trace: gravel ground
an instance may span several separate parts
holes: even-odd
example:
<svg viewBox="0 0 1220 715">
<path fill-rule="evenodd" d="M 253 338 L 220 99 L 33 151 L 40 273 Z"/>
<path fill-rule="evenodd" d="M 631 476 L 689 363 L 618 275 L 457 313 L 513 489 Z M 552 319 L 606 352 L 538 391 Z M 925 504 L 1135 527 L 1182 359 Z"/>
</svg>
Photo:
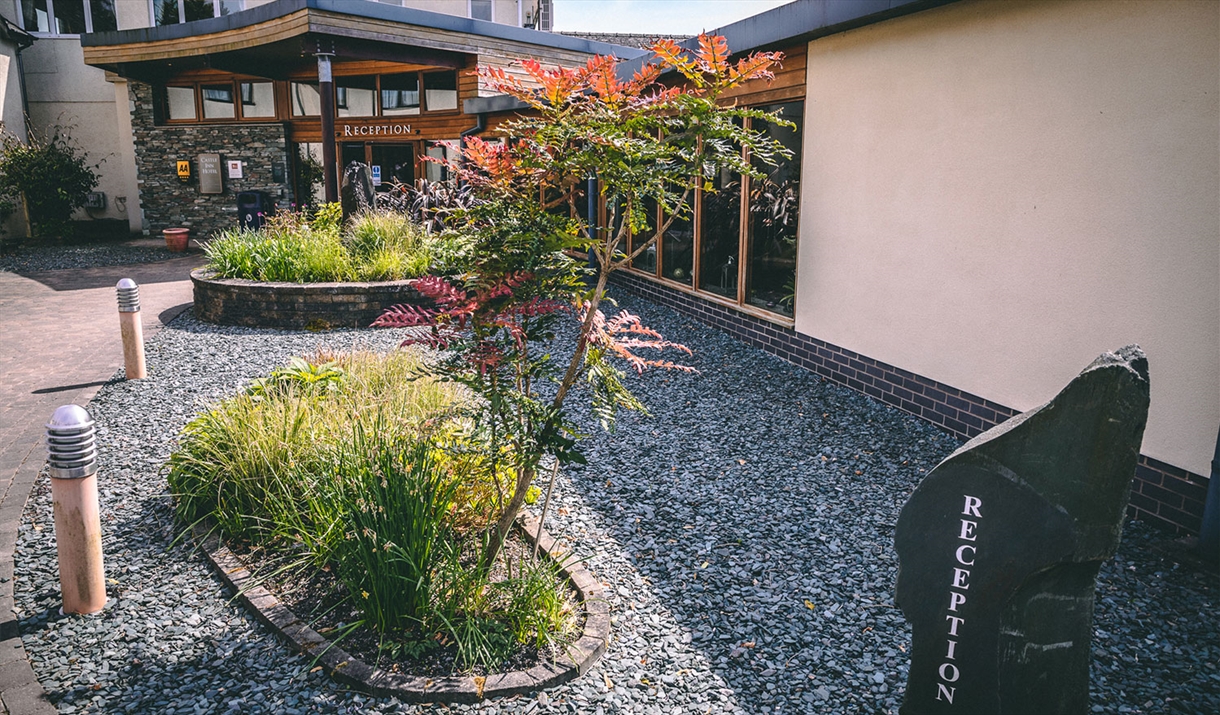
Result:
<svg viewBox="0 0 1220 715">
<path fill-rule="evenodd" d="M 62 712 L 398 712 L 445 711 L 499 713 L 896 713 L 905 680 L 910 631 L 891 600 L 897 564 L 891 534 L 899 509 L 918 480 L 959 443 L 922 422 L 832 384 L 671 312 L 632 298 L 621 302 L 673 339 L 693 347 L 697 376 L 653 371 L 634 383 L 653 416 L 626 415 L 613 435 L 589 425 L 588 466 L 561 476 L 550 531 L 568 541 L 609 589 L 614 639 L 605 657 L 580 680 L 546 693 L 472 706 L 421 708 L 348 692 L 284 648 L 226 595 L 199 555 L 183 544 L 170 546 L 175 531 L 159 471 L 173 437 L 194 412 L 290 357 L 319 347 L 394 346 L 401 336 L 391 332 L 343 331 L 316 335 L 205 326 L 184 315 L 157 335 L 149 346 L 150 380 L 106 385 L 91 407 L 100 431 L 108 579 L 117 598 L 97 617 L 59 618 L 50 504 L 45 475 L 32 496 L 19 535 L 16 562 L 17 605 L 24 641 L 42 683 Z M 1128 525 L 1120 556 L 1102 570 L 1096 616 L 1093 709 L 1099 712 L 1220 712 L 1220 641 L 1216 578 L 1165 559 L 1152 545 L 1166 535 L 1134 522 Z"/>
<path fill-rule="evenodd" d="M 53 270 L 90 268 L 94 267 L 158 262 L 185 255 L 169 251 L 164 245 L 133 245 L 126 243 L 95 243 L 76 245 L 41 245 L 23 246 L 13 253 L 0 255 L 0 271 L 13 272 L 22 274 Z"/>
</svg>

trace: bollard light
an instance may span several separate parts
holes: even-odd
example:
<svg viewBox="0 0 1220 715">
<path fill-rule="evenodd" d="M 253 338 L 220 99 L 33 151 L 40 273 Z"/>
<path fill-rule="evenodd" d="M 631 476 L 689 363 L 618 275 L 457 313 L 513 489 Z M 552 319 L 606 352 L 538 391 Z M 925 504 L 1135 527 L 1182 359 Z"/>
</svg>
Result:
<svg viewBox="0 0 1220 715">
<path fill-rule="evenodd" d="M 140 312 L 139 293 L 139 287 L 132 279 L 124 278 L 119 281 L 116 287 L 119 312 Z"/>
<path fill-rule="evenodd" d="M 102 609 L 106 602 L 97 481 L 97 452 L 94 422 L 86 410 L 76 405 L 66 405 L 56 409 L 45 429 L 54 513 L 54 526 L 64 613 L 75 614 L 93 613 Z"/>
<path fill-rule="evenodd" d="M 125 366 L 126 379 L 141 379 L 146 377 L 146 370 L 140 313 L 139 287 L 132 279 L 124 278 L 119 281 L 116 288 Z"/>
</svg>

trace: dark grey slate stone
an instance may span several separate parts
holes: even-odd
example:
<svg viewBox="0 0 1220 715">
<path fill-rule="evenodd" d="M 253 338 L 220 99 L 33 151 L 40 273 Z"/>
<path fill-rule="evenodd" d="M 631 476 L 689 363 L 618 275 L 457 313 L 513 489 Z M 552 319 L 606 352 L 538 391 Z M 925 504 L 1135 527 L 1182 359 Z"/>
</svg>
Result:
<svg viewBox="0 0 1220 715">
<path fill-rule="evenodd" d="M 913 627 L 912 659 L 902 713 L 1085 713 L 1088 708 L 1088 680 L 1095 577 L 1102 562 L 1115 554 L 1147 416 L 1149 397 L 1147 359 L 1136 345 L 1100 356 L 1047 404 L 1017 416 L 974 438 L 933 470 L 916 489 L 900 514 L 894 538 L 901 565 L 895 598 Z"/>
<path fill-rule="evenodd" d="M 342 180 L 340 196 L 342 211 L 345 218 L 376 207 L 376 193 L 373 182 L 371 170 L 368 165 L 360 162 L 350 162 L 345 169 Z"/>
</svg>

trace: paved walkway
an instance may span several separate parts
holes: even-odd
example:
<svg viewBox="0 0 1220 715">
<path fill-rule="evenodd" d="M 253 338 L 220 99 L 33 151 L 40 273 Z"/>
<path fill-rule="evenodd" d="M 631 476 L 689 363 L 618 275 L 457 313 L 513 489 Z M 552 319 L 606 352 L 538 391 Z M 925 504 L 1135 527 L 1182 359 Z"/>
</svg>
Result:
<svg viewBox="0 0 1220 715">
<path fill-rule="evenodd" d="M 190 270 L 204 262 L 199 254 L 190 255 L 158 263 L 43 272 L 23 276 L 0 271 L 0 713 L 54 713 L 25 655 L 13 609 L 13 555 L 17 531 L 29 491 L 46 458 L 42 442 L 43 426 L 57 406 L 72 403 L 84 406 L 123 363 L 114 285 L 123 277 L 133 278 L 140 286 L 143 330 L 146 339 L 191 303 Z"/>
</svg>

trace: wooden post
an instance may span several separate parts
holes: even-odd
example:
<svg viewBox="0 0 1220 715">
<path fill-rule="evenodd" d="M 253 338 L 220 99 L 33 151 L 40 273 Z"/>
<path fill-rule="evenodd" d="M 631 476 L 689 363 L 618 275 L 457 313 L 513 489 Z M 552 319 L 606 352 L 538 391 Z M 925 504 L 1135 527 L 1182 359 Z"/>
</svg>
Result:
<svg viewBox="0 0 1220 715">
<path fill-rule="evenodd" d="M 336 148 L 334 90 L 331 63 L 333 54 L 320 51 L 316 53 L 318 63 L 323 160 L 325 179 L 325 192 L 326 202 L 333 203 L 339 201 L 339 193 Z"/>
</svg>

